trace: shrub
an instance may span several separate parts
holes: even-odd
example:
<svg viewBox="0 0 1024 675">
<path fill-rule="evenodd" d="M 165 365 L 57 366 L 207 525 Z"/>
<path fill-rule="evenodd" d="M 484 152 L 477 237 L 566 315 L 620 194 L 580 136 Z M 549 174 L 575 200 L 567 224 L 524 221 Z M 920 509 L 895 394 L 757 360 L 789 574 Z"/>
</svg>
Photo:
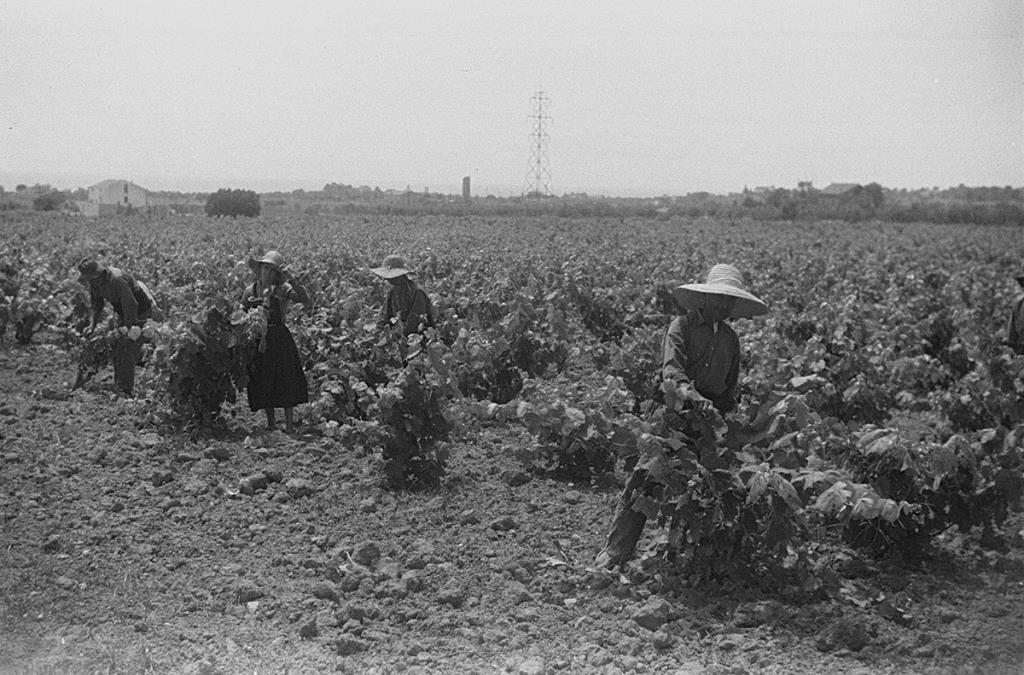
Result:
<svg viewBox="0 0 1024 675">
<path fill-rule="evenodd" d="M 205 208 L 206 214 L 212 216 L 247 216 L 254 217 L 260 215 L 261 208 L 258 194 L 250 190 L 235 190 L 223 188 L 208 196 Z"/>
<path fill-rule="evenodd" d="M 66 198 L 62 192 L 58 191 L 51 191 L 37 197 L 33 201 L 33 206 L 35 210 L 42 211 L 51 211 L 56 210 L 65 202 Z"/>
</svg>

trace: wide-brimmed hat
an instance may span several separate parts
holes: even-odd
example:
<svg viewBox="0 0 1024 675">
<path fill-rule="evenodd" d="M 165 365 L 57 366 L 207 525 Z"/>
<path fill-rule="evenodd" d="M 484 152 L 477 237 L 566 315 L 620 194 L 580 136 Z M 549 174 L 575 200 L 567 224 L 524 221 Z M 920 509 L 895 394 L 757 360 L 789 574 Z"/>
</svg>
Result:
<svg viewBox="0 0 1024 675">
<path fill-rule="evenodd" d="M 255 270 L 259 264 L 266 264 L 275 268 L 279 271 L 284 270 L 285 262 L 283 257 L 277 250 L 269 250 L 261 258 L 249 258 L 248 263 L 249 267 Z"/>
<path fill-rule="evenodd" d="M 103 272 L 103 267 L 94 259 L 87 257 L 80 260 L 77 266 L 79 274 L 78 281 L 84 283 L 99 276 Z"/>
<path fill-rule="evenodd" d="M 376 275 L 385 279 L 390 279 L 399 277 L 410 273 L 406 266 L 404 259 L 400 256 L 396 254 L 386 256 L 379 267 L 370 268 L 370 271 Z"/>
<path fill-rule="evenodd" d="M 729 318 L 745 318 L 764 314 L 768 312 L 767 304 L 746 290 L 742 274 L 733 265 L 718 264 L 713 266 L 709 272 L 705 283 L 680 285 L 674 291 L 674 296 L 679 305 L 686 309 L 702 309 L 707 294 L 724 295 L 737 299 Z"/>
</svg>

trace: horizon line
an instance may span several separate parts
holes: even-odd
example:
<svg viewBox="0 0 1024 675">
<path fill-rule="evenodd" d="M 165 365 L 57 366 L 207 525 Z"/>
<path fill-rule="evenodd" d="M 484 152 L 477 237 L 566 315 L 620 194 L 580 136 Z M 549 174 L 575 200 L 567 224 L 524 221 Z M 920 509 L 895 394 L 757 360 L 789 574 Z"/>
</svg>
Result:
<svg viewBox="0 0 1024 675">
<path fill-rule="evenodd" d="M 410 191 L 414 194 L 444 194 L 457 196 L 462 194 L 462 183 L 438 182 L 436 188 L 430 188 L 430 181 L 382 181 L 375 183 L 364 180 L 264 178 L 217 178 L 205 176 L 186 177 L 145 174 L 134 176 L 110 178 L 97 178 L 103 174 L 88 172 L 72 172 L 0 171 L 0 186 L 4 181 L 27 185 L 30 181 L 68 191 L 85 188 L 105 180 L 127 180 L 151 192 L 210 193 L 220 189 L 252 189 L 259 193 L 287 193 L 299 190 L 319 193 L 326 185 L 333 184 L 388 190 Z M 775 189 L 797 189 L 797 184 L 790 188 L 772 184 L 747 183 L 737 189 L 652 190 L 626 186 L 585 189 L 573 187 L 551 192 L 552 197 L 574 194 L 583 194 L 594 197 L 643 198 L 656 198 L 668 196 L 683 196 L 702 192 L 715 195 L 743 194 L 744 190 Z M 1024 189 L 1010 184 L 968 185 L 962 181 L 956 185 L 889 186 L 877 181 L 858 182 L 833 180 L 820 185 L 845 184 L 867 185 L 875 182 L 889 190 L 905 190 L 909 191 L 954 189 L 960 187 L 974 187 Z M 473 196 L 517 197 L 526 194 L 526 187 L 516 187 L 506 183 L 474 183 L 471 179 L 471 189 Z M 162 187 L 150 187 L 144 183 L 158 183 Z M 203 188 L 204 183 L 215 187 Z M 182 186 L 187 183 L 193 183 L 188 188 Z M 177 187 L 167 187 L 168 182 Z"/>
</svg>

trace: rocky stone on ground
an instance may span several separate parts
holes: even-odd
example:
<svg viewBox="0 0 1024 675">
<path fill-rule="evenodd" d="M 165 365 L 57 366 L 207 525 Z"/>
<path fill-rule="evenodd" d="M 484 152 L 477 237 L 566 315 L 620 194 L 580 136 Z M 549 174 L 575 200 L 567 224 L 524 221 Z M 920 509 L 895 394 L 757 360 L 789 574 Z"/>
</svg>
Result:
<svg viewBox="0 0 1024 675">
<path fill-rule="evenodd" d="M 521 470 L 508 470 L 501 473 L 501 479 L 511 487 L 519 487 L 528 483 L 532 480 L 531 475 Z"/>
<path fill-rule="evenodd" d="M 311 639 L 317 637 L 319 633 L 317 622 L 315 617 L 301 626 L 299 630 L 299 635 L 301 639 Z"/>
<path fill-rule="evenodd" d="M 266 488 L 269 482 L 267 477 L 263 472 L 259 472 L 247 476 L 241 479 L 239 485 L 239 490 L 242 494 L 251 495 Z"/>
<path fill-rule="evenodd" d="M 775 622 L 784 617 L 785 609 L 780 601 L 773 599 L 750 603 L 742 603 L 735 608 L 733 616 L 733 625 L 740 628 L 750 628 Z"/>
<path fill-rule="evenodd" d="M 518 675 L 544 675 L 546 672 L 546 666 L 543 658 L 537 657 L 532 657 L 521 662 L 516 666 L 515 673 Z"/>
<path fill-rule="evenodd" d="M 207 447 L 204 451 L 204 456 L 219 462 L 224 462 L 230 460 L 232 457 L 232 453 L 228 446 L 219 444 L 214 444 Z"/>
<path fill-rule="evenodd" d="M 334 643 L 334 648 L 337 654 L 343 656 L 350 656 L 364 651 L 368 649 L 368 643 L 351 637 L 340 637 Z"/>
<path fill-rule="evenodd" d="M 516 529 L 518 526 L 515 520 L 510 516 L 506 516 L 494 519 L 489 524 L 489 528 L 496 531 L 510 531 Z"/>
<path fill-rule="evenodd" d="M 168 484 L 174 480 L 174 473 L 168 470 L 157 470 L 153 472 L 150 481 L 154 487 L 159 487 Z"/>
<path fill-rule="evenodd" d="M 313 483 L 307 479 L 299 478 L 291 478 L 285 484 L 285 488 L 289 497 L 293 499 L 298 499 L 309 496 L 315 493 L 315 487 Z"/>
<path fill-rule="evenodd" d="M 466 595 L 465 591 L 454 584 L 450 583 L 440 589 L 437 594 L 437 599 L 440 603 L 452 606 L 454 608 L 460 608 L 466 600 Z"/>
<path fill-rule="evenodd" d="M 359 564 L 368 567 L 374 566 L 381 557 L 381 552 L 379 546 L 374 542 L 368 541 L 360 544 L 356 547 L 352 555 L 352 559 Z"/>
<path fill-rule="evenodd" d="M 650 599 L 642 605 L 635 608 L 631 614 L 631 619 L 641 626 L 651 631 L 655 631 L 669 621 L 671 612 L 671 605 L 664 599 L 655 597 Z"/>
<path fill-rule="evenodd" d="M 336 603 L 339 602 L 339 596 L 336 589 L 331 585 L 326 583 L 322 583 L 313 588 L 312 595 L 317 598 L 322 599 L 329 600 Z"/>
<path fill-rule="evenodd" d="M 655 648 L 661 650 L 671 649 L 675 644 L 675 638 L 665 630 L 659 629 L 652 635 L 652 643 Z"/>
<path fill-rule="evenodd" d="M 842 617 L 833 621 L 818 634 L 815 641 L 816 647 L 822 651 L 830 651 L 838 649 L 847 649 L 853 652 L 859 652 L 870 642 L 870 636 L 862 621 L 852 618 Z"/>
</svg>

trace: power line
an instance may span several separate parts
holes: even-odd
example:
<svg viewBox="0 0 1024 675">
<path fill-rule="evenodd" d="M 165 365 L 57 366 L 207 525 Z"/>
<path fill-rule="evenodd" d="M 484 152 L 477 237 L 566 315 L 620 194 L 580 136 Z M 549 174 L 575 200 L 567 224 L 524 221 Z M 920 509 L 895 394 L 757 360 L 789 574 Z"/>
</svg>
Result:
<svg viewBox="0 0 1024 675">
<path fill-rule="evenodd" d="M 551 118 L 544 110 L 549 99 L 543 90 L 538 90 L 531 98 L 533 111 L 531 117 L 533 124 L 530 140 L 531 148 L 525 193 L 527 197 L 552 196 L 551 184 L 552 181 L 547 149 L 549 137 L 546 127 Z"/>
</svg>

